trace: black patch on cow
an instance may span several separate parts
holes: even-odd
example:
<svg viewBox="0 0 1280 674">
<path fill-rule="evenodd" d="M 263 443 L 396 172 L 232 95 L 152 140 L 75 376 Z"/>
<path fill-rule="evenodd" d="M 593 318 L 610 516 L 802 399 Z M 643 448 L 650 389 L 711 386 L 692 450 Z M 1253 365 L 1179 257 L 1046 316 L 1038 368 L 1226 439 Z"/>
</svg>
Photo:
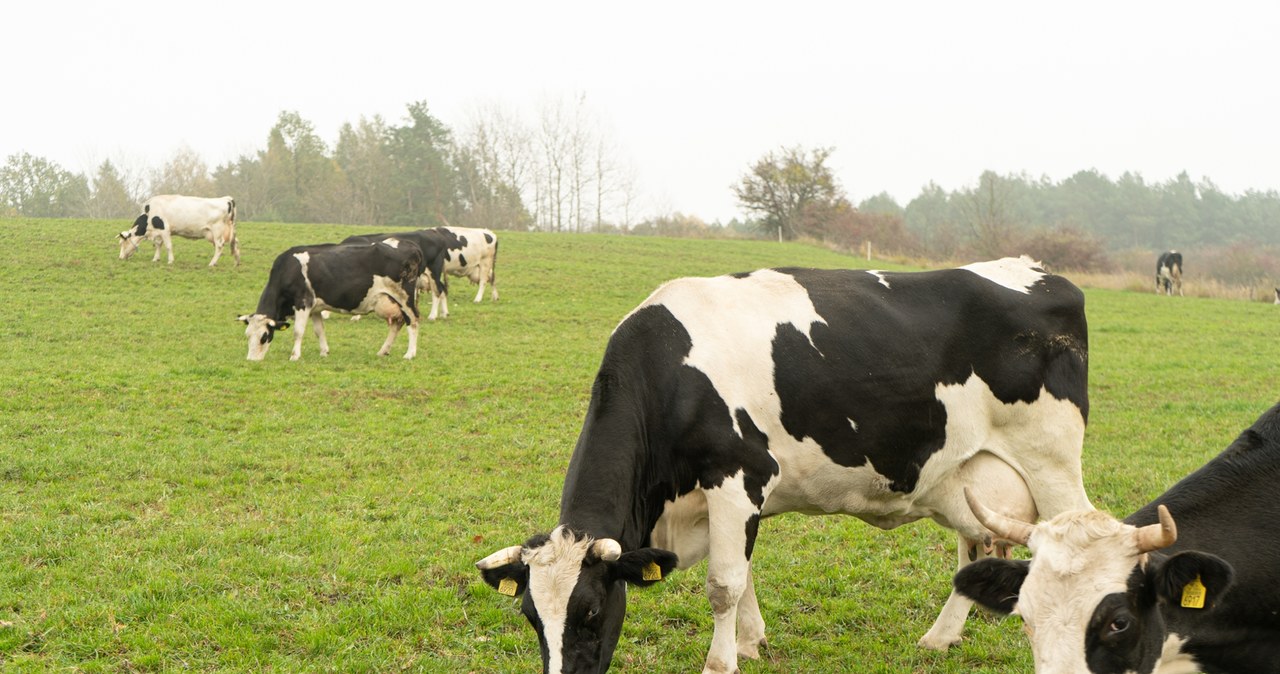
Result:
<svg viewBox="0 0 1280 674">
<path fill-rule="evenodd" d="M 486 242 L 486 244 L 491 244 L 494 242 L 494 238 L 487 232 L 484 233 L 484 238 Z"/>
<path fill-rule="evenodd" d="M 144 235 L 147 227 L 147 217 L 144 213 L 136 218 L 133 224 L 133 234 L 140 237 Z"/>
<path fill-rule="evenodd" d="M 228 199 L 228 215 L 234 214 L 234 209 L 235 203 L 233 199 Z"/>
<path fill-rule="evenodd" d="M 150 204 L 148 203 L 144 205 L 144 214 L 149 214 L 150 210 Z"/>
<path fill-rule="evenodd" d="M 464 255 L 460 251 L 458 254 L 458 259 L 459 263 L 462 267 L 466 267 L 468 263 Z"/>
<path fill-rule="evenodd" d="M 760 517 L 758 514 L 753 514 L 748 519 L 746 523 L 745 530 L 746 538 L 745 555 L 748 560 L 752 558 L 754 546 L 758 533 Z"/>
<path fill-rule="evenodd" d="M 166 228 L 165 224 L 163 220 L 160 216 L 155 216 L 152 220 L 152 225 L 155 229 L 159 230 L 163 230 Z"/>
<path fill-rule="evenodd" d="M 740 272 L 738 273 L 734 273 L 730 275 L 732 278 L 739 279 L 743 279 L 749 277 L 753 272 Z"/>
</svg>

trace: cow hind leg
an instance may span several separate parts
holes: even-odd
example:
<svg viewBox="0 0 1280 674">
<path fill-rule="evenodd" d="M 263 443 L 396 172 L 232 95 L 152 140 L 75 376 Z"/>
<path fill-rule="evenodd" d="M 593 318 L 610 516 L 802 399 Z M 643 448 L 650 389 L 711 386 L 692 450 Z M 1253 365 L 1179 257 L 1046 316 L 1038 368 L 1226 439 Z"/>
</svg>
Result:
<svg viewBox="0 0 1280 674">
<path fill-rule="evenodd" d="M 311 321 L 319 344 L 320 354 L 323 358 L 329 356 L 329 348 L 326 337 L 323 324 L 325 312 L 316 312 L 311 315 Z"/>
<path fill-rule="evenodd" d="M 216 239 L 213 241 L 214 249 L 214 254 L 207 266 L 211 267 L 215 266 L 222 253 L 224 244 L 221 239 Z"/>
</svg>

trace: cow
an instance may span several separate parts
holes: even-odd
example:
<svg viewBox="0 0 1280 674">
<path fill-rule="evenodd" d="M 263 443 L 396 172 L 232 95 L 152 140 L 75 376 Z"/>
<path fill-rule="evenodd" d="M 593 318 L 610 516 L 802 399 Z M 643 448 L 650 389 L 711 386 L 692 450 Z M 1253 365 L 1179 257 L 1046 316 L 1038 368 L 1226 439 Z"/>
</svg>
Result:
<svg viewBox="0 0 1280 674">
<path fill-rule="evenodd" d="M 1171 296 L 1176 292 L 1179 296 L 1183 296 L 1182 283 L 1182 270 L 1183 258 L 1181 254 L 1174 249 L 1161 254 L 1158 258 L 1156 270 L 1156 292 Z"/>
<path fill-rule="evenodd" d="M 374 313 L 388 321 L 389 333 L 377 355 L 387 355 L 402 325 L 408 325 L 409 343 L 404 359 L 413 359 L 417 351 L 419 316 L 417 305 L 417 285 L 423 264 L 421 251 L 413 243 L 391 239 L 378 244 L 324 244 L 293 247 L 280 254 L 273 263 L 267 283 L 260 296 L 256 312 L 237 317 L 247 326 L 245 332 L 248 339 L 248 360 L 259 361 L 265 357 L 275 332 L 288 329 L 291 318 L 296 327 L 291 360 L 298 360 L 302 356 L 301 343 L 309 316 L 320 344 L 320 356 L 327 356 L 329 351 L 323 325 L 323 314 L 328 310 L 350 314 Z"/>
<path fill-rule="evenodd" d="M 1280 288 L 1273 288 L 1275 295 L 1274 304 L 1280 305 Z"/>
<path fill-rule="evenodd" d="M 214 244 L 214 254 L 208 266 L 215 266 L 226 244 L 230 244 L 236 265 L 240 265 L 240 248 L 236 233 L 236 207 L 233 197 L 206 198 L 177 195 L 157 195 L 143 204 L 143 213 L 136 218 L 132 227 L 121 232 L 118 236 L 120 246 L 119 259 L 128 259 L 137 251 L 143 239 L 149 239 L 155 247 L 153 263 L 160 259 L 162 245 L 167 252 L 169 265 L 174 261 L 172 239 L 174 235 L 191 239 L 204 239 Z"/>
<path fill-rule="evenodd" d="M 617 644 L 625 611 L 625 585 L 646 586 L 709 557 L 706 590 L 715 617 L 704 673 L 735 673 L 738 657 L 757 658 L 765 637 L 750 564 L 760 519 L 786 512 L 851 514 L 885 530 L 927 517 L 959 533 L 958 565 L 990 555 L 987 531 L 969 511 L 962 494 L 963 486 L 1030 518 L 1090 507 L 1081 476 L 1081 452 L 1087 415 L 1087 330 L 1081 290 L 1024 256 L 922 273 L 782 268 L 711 278 L 680 278 L 663 285 L 621 321 L 608 341 L 563 486 L 559 522 L 551 532 L 497 551 L 476 563 L 484 581 L 505 595 L 522 597 L 522 611 L 539 635 L 544 673 L 606 672 Z M 959 640 L 971 601 L 954 592 L 920 645 L 942 650 Z"/>
<path fill-rule="evenodd" d="M 435 287 L 448 289 L 444 275 L 447 248 L 455 239 L 436 230 L 430 228 L 419 230 L 351 236 L 343 240 L 342 244 L 373 244 L 393 239 L 411 242 L 421 250 L 423 257 L 423 271 L 418 283 L 418 293 L 432 292 Z"/>
<path fill-rule="evenodd" d="M 979 498 L 969 494 L 972 509 L 990 530 L 1031 548 L 1031 561 L 984 559 L 959 571 L 953 582 L 959 592 L 1000 613 L 1019 613 L 1032 642 L 1036 674 L 1135 673 L 1280 674 L 1280 587 L 1275 580 L 1280 564 L 1280 538 L 1275 530 L 1280 511 L 1275 489 L 1280 477 L 1280 407 L 1278 403 L 1263 414 L 1218 456 L 1121 521 L 1101 512 L 1065 513 L 1035 526 L 987 511 Z"/>
<path fill-rule="evenodd" d="M 498 245 L 496 235 L 489 229 L 466 228 L 449 226 L 434 228 L 446 241 L 444 272 L 452 276 L 466 277 L 479 286 L 474 302 L 482 302 L 486 282 L 491 288 L 491 300 L 498 301 L 499 295 L 496 285 L 495 270 Z M 433 303 L 427 320 L 436 320 L 439 313 L 448 318 L 447 285 L 442 284 L 433 288 Z"/>
</svg>

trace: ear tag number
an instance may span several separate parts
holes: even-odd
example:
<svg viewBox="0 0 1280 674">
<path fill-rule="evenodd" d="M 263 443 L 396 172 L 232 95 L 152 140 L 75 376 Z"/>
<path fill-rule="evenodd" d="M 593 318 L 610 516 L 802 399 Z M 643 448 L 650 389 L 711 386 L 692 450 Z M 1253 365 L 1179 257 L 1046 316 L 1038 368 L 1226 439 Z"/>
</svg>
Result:
<svg viewBox="0 0 1280 674">
<path fill-rule="evenodd" d="M 1181 600 L 1181 606 L 1185 608 L 1203 609 L 1205 605 L 1206 595 L 1206 588 L 1201 581 L 1200 577 L 1198 576 L 1184 587 Z"/>
<path fill-rule="evenodd" d="M 515 597 L 517 593 L 518 585 L 514 579 L 508 578 L 503 578 L 499 583 L 497 590 L 499 593 L 511 597 Z"/>
<path fill-rule="evenodd" d="M 656 562 L 650 561 L 642 570 L 642 579 L 645 581 L 657 581 L 662 579 L 662 570 Z"/>
</svg>

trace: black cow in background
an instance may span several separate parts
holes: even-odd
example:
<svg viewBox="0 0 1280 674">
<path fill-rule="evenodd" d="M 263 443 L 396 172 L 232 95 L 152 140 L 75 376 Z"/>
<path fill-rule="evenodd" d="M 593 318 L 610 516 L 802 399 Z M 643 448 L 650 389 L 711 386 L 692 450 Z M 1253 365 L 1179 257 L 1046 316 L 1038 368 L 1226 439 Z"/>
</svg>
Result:
<svg viewBox="0 0 1280 674">
<path fill-rule="evenodd" d="M 1183 255 L 1175 250 L 1171 250 L 1163 253 L 1159 256 L 1156 269 L 1156 290 L 1157 294 L 1163 293 L 1172 296 L 1175 290 L 1179 296 L 1183 296 L 1182 281 Z"/>
</svg>

